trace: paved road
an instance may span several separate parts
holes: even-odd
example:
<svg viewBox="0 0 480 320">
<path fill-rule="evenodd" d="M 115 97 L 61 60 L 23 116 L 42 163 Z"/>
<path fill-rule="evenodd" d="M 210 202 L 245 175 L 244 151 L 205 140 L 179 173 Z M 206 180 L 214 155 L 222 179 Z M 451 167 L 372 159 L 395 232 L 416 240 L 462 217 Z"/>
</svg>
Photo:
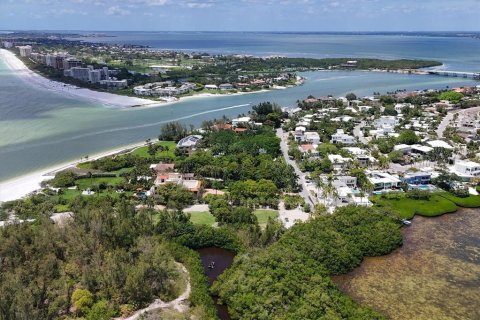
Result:
<svg viewBox="0 0 480 320">
<path fill-rule="evenodd" d="M 443 119 L 436 131 L 437 135 L 439 138 L 443 138 L 443 134 L 447 126 L 450 125 L 452 120 L 453 120 L 454 114 L 459 113 L 459 117 L 464 116 L 469 116 L 474 117 L 476 113 L 480 112 L 480 107 L 475 107 L 471 108 L 449 112 Z"/>
<path fill-rule="evenodd" d="M 314 203 L 313 199 L 308 191 L 304 173 L 299 169 L 297 163 L 289 158 L 288 153 L 288 143 L 287 145 L 288 138 L 288 134 L 284 133 L 283 129 L 279 128 L 276 132 L 277 137 L 281 138 L 281 142 L 280 144 L 282 153 L 285 159 L 285 161 L 293 167 L 295 172 L 298 177 L 298 183 L 302 186 L 302 190 L 300 194 L 313 209 Z"/>
<path fill-rule="evenodd" d="M 359 141 L 364 144 L 368 144 L 368 139 L 363 135 L 362 128 L 365 127 L 366 122 L 364 121 L 361 122 L 361 123 L 354 127 L 353 132 L 354 136 L 357 137 L 358 137 Z"/>
</svg>

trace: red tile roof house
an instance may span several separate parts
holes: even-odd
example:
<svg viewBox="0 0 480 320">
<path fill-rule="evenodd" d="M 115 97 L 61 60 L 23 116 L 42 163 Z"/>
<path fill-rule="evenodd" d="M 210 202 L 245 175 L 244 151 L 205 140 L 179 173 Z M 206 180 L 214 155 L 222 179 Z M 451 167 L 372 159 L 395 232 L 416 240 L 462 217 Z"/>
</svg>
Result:
<svg viewBox="0 0 480 320">
<path fill-rule="evenodd" d="M 300 151 L 301 151 L 305 154 L 310 154 L 314 156 L 318 156 L 317 145 L 311 144 L 303 144 L 299 146 Z"/>
</svg>

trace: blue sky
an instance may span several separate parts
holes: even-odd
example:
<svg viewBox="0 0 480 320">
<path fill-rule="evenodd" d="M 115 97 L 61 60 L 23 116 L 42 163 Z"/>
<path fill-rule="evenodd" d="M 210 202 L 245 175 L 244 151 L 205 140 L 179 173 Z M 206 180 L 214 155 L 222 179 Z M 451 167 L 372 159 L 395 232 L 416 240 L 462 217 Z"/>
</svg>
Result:
<svg viewBox="0 0 480 320">
<path fill-rule="evenodd" d="M 295 1 L 291 0 L 0 0 L 0 29 L 7 30 L 17 29 L 44 30 L 139 30 L 154 31 L 169 30 L 230 31 L 436 31 L 461 30 L 480 31 L 480 0 L 299 0 Z"/>
</svg>

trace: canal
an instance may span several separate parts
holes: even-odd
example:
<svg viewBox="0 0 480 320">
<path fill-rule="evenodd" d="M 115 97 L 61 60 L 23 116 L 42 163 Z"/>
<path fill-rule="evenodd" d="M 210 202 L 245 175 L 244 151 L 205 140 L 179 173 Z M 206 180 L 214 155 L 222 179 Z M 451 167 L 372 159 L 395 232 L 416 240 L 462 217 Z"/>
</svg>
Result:
<svg viewBox="0 0 480 320">
<path fill-rule="evenodd" d="M 221 248 L 215 247 L 208 247 L 196 250 L 200 255 L 204 271 L 208 278 L 209 283 L 210 287 L 216 279 L 228 268 L 232 265 L 235 253 Z M 217 300 L 216 297 L 212 296 L 216 305 L 218 317 L 222 320 L 229 320 L 230 318 L 227 306 L 217 304 Z"/>
</svg>

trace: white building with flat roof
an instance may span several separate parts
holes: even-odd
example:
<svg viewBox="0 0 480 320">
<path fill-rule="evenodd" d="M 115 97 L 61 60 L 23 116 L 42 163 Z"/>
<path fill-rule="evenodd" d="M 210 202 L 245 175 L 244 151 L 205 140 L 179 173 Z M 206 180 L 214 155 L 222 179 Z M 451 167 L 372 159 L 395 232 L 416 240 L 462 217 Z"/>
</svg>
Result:
<svg viewBox="0 0 480 320">
<path fill-rule="evenodd" d="M 248 125 L 251 121 L 251 117 L 245 116 L 247 117 L 242 117 L 234 119 L 232 119 L 232 127 L 238 127 L 240 125 Z"/>
<path fill-rule="evenodd" d="M 472 161 L 466 160 L 456 160 L 454 165 L 451 168 L 451 172 L 456 174 L 462 178 L 467 179 L 475 178 L 476 177 L 480 177 L 480 164 Z"/>
<path fill-rule="evenodd" d="M 431 146 L 433 148 L 442 148 L 452 150 L 455 148 L 446 142 L 442 140 L 431 140 L 433 141 L 428 141 L 427 144 Z"/>
<path fill-rule="evenodd" d="M 367 178 L 372 185 L 374 186 L 374 190 L 376 191 L 389 190 L 393 188 L 395 189 L 400 187 L 401 180 L 398 176 L 389 174 L 389 173 L 378 171 L 369 171 L 371 172 L 367 172 Z"/>
<path fill-rule="evenodd" d="M 398 118 L 394 116 L 381 116 L 381 117 L 375 120 L 374 123 L 374 124 L 376 128 L 383 128 L 387 126 L 389 127 L 393 127 L 397 126 L 400 122 L 399 118 Z"/>
<path fill-rule="evenodd" d="M 303 137 L 303 141 L 313 144 L 317 144 L 316 145 L 320 144 L 320 137 L 318 133 L 316 132 L 304 132 Z"/>
<path fill-rule="evenodd" d="M 347 134 L 345 134 L 343 129 L 338 129 L 336 133 L 332 135 L 331 142 L 332 143 L 336 144 L 340 143 L 348 145 L 357 143 L 355 137 Z"/>
</svg>

